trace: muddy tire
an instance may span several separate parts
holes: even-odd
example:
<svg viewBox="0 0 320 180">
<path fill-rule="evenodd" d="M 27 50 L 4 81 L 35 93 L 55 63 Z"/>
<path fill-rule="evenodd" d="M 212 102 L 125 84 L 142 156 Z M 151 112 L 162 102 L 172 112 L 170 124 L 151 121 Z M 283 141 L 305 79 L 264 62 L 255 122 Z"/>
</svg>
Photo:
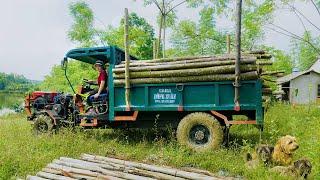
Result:
<svg viewBox="0 0 320 180">
<path fill-rule="evenodd" d="M 33 130 L 34 134 L 38 135 L 43 134 L 50 134 L 54 132 L 55 130 L 54 124 L 53 123 L 50 117 L 45 115 L 39 115 L 35 120 L 33 126 Z"/>
<path fill-rule="evenodd" d="M 199 152 L 217 149 L 220 148 L 223 141 L 223 131 L 221 126 L 216 118 L 209 114 L 200 112 L 192 113 L 184 117 L 180 122 L 177 129 L 177 139 L 180 144 Z"/>
</svg>

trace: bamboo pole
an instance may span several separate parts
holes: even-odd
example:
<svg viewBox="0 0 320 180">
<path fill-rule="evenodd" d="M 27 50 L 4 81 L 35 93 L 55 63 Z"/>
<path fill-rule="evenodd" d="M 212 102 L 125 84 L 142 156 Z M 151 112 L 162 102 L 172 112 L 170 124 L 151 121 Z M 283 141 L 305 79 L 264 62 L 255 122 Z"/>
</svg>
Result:
<svg viewBox="0 0 320 180">
<path fill-rule="evenodd" d="M 230 54 L 231 50 L 230 36 L 230 34 L 227 34 L 226 40 L 227 48 L 227 53 Z"/>
<path fill-rule="evenodd" d="M 28 180 L 48 180 L 48 179 L 36 176 L 31 176 L 29 175 L 25 178 Z"/>
<path fill-rule="evenodd" d="M 95 178 L 99 176 L 98 175 L 96 176 L 89 176 L 82 174 L 78 174 L 70 172 L 68 172 L 64 169 L 59 170 L 53 169 L 46 167 L 48 168 L 44 168 L 43 167 L 42 172 L 44 172 L 52 174 L 60 175 L 73 178 L 79 179 L 83 179 L 92 180 L 97 179 Z"/>
<path fill-rule="evenodd" d="M 166 16 L 167 15 L 163 16 L 163 50 L 162 48 L 163 52 L 162 57 L 165 58 L 166 56 L 165 52 L 166 54 L 166 41 L 165 43 L 166 37 Z M 165 6 L 162 7 L 165 9 Z"/>
<path fill-rule="evenodd" d="M 175 77 L 196 76 L 206 75 L 219 74 L 228 74 L 233 73 L 235 69 L 235 65 L 228 65 L 226 66 L 217 66 L 200 68 L 188 69 L 167 70 L 161 71 L 148 71 L 130 72 L 130 76 L 132 79 L 139 78 L 154 78 L 171 77 Z M 240 67 L 240 68 L 243 72 L 247 72 L 254 71 L 258 68 L 254 65 L 245 65 Z M 122 74 L 114 74 L 114 78 L 117 79 L 121 79 L 125 78 L 125 74 L 121 73 Z"/>
<path fill-rule="evenodd" d="M 268 72 L 264 72 L 260 75 L 274 75 L 283 74 L 286 72 L 284 71 L 266 71 Z"/>
<path fill-rule="evenodd" d="M 57 164 L 74 167 L 76 168 L 85 169 L 98 172 L 104 174 L 102 175 L 112 176 L 125 179 L 138 180 L 149 180 L 153 178 L 151 178 L 143 177 L 127 173 L 115 170 L 106 169 L 107 166 L 99 165 L 95 163 L 89 163 L 85 161 L 82 161 L 69 158 L 60 158 L 60 160 L 55 160 L 54 163 Z"/>
<path fill-rule="evenodd" d="M 160 166 L 152 165 L 136 162 L 128 161 L 105 157 L 99 156 L 95 156 L 86 154 L 82 154 L 81 159 L 77 159 L 62 157 L 58 160 L 54 160 L 39 172 L 38 171 L 37 176 L 27 176 L 27 179 L 36 180 L 42 180 L 46 179 L 61 180 L 86 179 L 90 180 L 97 179 L 124 180 L 122 179 L 135 180 L 149 180 L 153 179 L 174 180 L 192 179 L 207 180 L 217 180 L 226 179 L 217 176 L 208 171 L 198 169 L 190 168 L 183 170 L 173 168 L 164 166 Z"/>
<path fill-rule="evenodd" d="M 143 61 L 130 63 L 130 67 L 137 67 L 146 66 L 165 65 L 184 64 L 192 63 L 207 62 L 211 62 L 216 61 L 214 62 L 221 61 L 231 61 L 231 60 L 235 61 L 235 58 L 230 56 L 222 56 L 220 57 L 215 57 L 192 59 L 183 59 L 176 61 L 161 62 L 155 63 L 150 63 L 150 61 Z M 256 61 L 257 59 L 256 57 L 252 57 L 246 56 L 247 57 L 242 57 L 241 61 L 242 60 L 249 61 Z M 115 66 L 117 68 L 124 68 L 125 66 L 125 64 L 120 64 Z M 261 59 L 258 60 L 261 61 Z"/>
<path fill-rule="evenodd" d="M 259 60 L 255 62 L 257 63 L 255 64 L 262 66 L 267 65 L 271 65 L 274 63 L 272 61 L 268 60 Z"/>
<path fill-rule="evenodd" d="M 157 45 L 156 54 L 156 58 L 158 58 L 160 53 L 161 44 L 162 34 L 163 19 L 163 15 L 161 13 L 160 20 L 159 30 L 158 34 L 159 32 L 158 36 Z"/>
<path fill-rule="evenodd" d="M 40 177 L 53 180 L 75 180 L 77 179 L 73 178 L 57 175 L 56 174 L 52 174 L 45 172 L 39 171 L 41 172 L 39 172 L 36 174 L 39 178 Z"/>
<path fill-rule="evenodd" d="M 208 75 L 196 76 L 176 77 L 153 78 L 133 79 L 131 81 L 132 84 L 152 84 L 171 83 L 177 83 L 196 82 L 216 81 L 228 81 L 235 80 L 235 75 L 233 74 L 216 74 L 214 75 Z M 250 80 L 257 79 L 258 75 L 256 71 L 241 74 L 240 78 L 241 77 L 244 80 Z M 118 86 L 121 86 L 125 84 L 125 81 L 122 79 L 116 79 L 115 81 L 114 79 L 114 84 Z"/>
<path fill-rule="evenodd" d="M 89 171 L 91 170 L 79 169 L 70 167 L 61 165 L 53 164 L 55 163 L 51 163 L 47 165 L 48 170 L 49 169 L 53 169 L 59 171 L 64 171 L 68 173 L 82 174 L 87 176 L 96 177 L 100 174 L 100 173 Z"/>
<path fill-rule="evenodd" d="M 180 170 L 172 168 L 152 165 L 141 163 L 134 162 L 130 161 L 126 161 L 117 159 L 99 156 L 95 156 L 96 159 L 99 159 L 108 162 L 130 166 L 154 172 L 160 172 L 162 173 L 189 179 L 200 179 L 198 180 L 205 179 L 219 179 L 217 178 L 201 174 L 194 173 Z"/>
<path fill-rule="evenodd" d="M 176 176 L 183 178 L 190 179 L 207 180 L 210 179 L 214 180 L 218 180 L 219 178 L 214 177 L 196 173 L 184 171 L 172 168 L 152 165 L 141 163 L 134 162 L 105 157 L 100 156 L 96 156 L 92 157 L 92 155 L 84 154 L 86 156 L 91 156 L 92 158 L 108 162 L 111 162 L 117 164 L 121 164 L 127 166 L 136 167 L 134 168 L 142 169 L 154 172 L 158 172 L 171 175 Z"/>
<path fill-rule="evenodd" d="M 154 70 L 152 71 L 161 70 L 169 70 L 186 69 L 199 68 L 208 67 L 219 66 L 230 65 L 234 65 L 236 61 L 232 60 L 227 60 L 225 61 L 211 61 L 195 62 L 191 62 L 175 64 L 162 64 L 148 65 L 146 64 L 142 66 L 137 66 L 129 67 L 129 71 L 131 72 L 136 71 L 149 71 Z M 244 60 L 240 63 L 243 65 L 248 64 L 255 64 L 256 62 L 256 60 Z M 115 68 L 114 70 L 113 68 L 113 73 L 123 73 L 125 72 L 125 68 Z M 262 62 L 266 62 L 264 61 L 259 61 Z M 265 61 L 268 62 L 270 61 Z"/>
<path fill-rule="evenodd" d="M 157 46 L 156 48 L 157 44 L 155 39 L 153 42 L 153 59 L 156 59 L 156 50 Z"/>
<path fill-rule="evenodd" d="M 129 9 L 125 8 L 125 23 L 124 27 L 125 41 L 125 93 L 126 107 L 126 111 L 130 111 L 130 80 L 129 67 L 130 63 L 129 46 L 129 41 L 128 18 L 128 10 Z"/>
<path fill-rule="evenodd" d="M 178 57 L 166 58 L 162 58 L 150 60 L 144 60 L 145 62 L 152 63 L 164 62 L 177 61 L 189 60 L 194 59 L 205 58 L 216 57 L 214 56 L 191 56 L 189 57 Z M 137 61 L 140 62 L 144 62 L 142 61 Z"/>
<path fill-rule="evenodd" d="M 174 57 L 157 59 L 138 61 L 133 61 L 136 63 L 141 63 L 145 62 L 152 63 L 161 63 L 166 62 L 179 61 L 190 60 L 199 59 L 214 58 L 219 59 L 219 58 L 223 60 L 228 59 L 236 59 L 236 54 L 232 53 L 228 54 L 224 54 L 201 56 L 180 57 Z M 242 59 L 243 57 L 261 59 L 271 59 L 272 57 L 272 55 L 268 54 L 256 54 L 246 53 L 242 53 L 241 55 Z M 125 62 L 121 62 L 121 64 L 125 64 Z M 116 66 L 117 67 L 120 65 Z"/>
<path fill-rule="evenodd" d="M 265 54 L 267 53 L 263 50 L 256 50 L 252 51 L 248 52 L 248 53 L 253 54 Z"/>
<path fill-rule="evenodd" d="M 183 167 L 182 170 L 190 172 L 192 172 L 206 175 L 215 177 L 217 176 L 209 171 L 200 169 L 198 169 L 190 167 Z"/>
<path fill-rule="evenodd" d="M 49 164 L 48 164 L 44 171 L 48 171 L 49 169 L 52 173 L 53 171 L 51 170 L 59 171 L 57 172 L 62 171 L 68 173 L 74 177 L 77 178 L 86 177 L 86 179 L 96 178 L 109 179 L 122 180 L 122 178 L 117 177 L 108 175 L 104 175 L 100 173 L 93 171 L 91 171 L 87 169 L 80 169 L 68 166 L 60 165 L 52 163 L 51 163 Z"/>
<path fill-rule="evenodd" d="M 130 168 L 129 170 L 125 170 L 125 171 L 130 173 L 133 174 L 150 177 L 152 178 L 166 180 L 183 180 L 183 178 L 176 177 L 174 176 L 161 173 L 156 172 L 152 172 L 144 170 L 143 170 L 136 168 Z M 105 164 L 111 164 L 120 166 L 124 169 L 126 169 L 126 166 L 124 165 L 117 164 L 111 163 L 104 161 L 95 159 L 89 156 L 82 155 L 81 158 L 83 160 L 96 163 Z"/>
<path fill-rule="evenodd" d="M 237 0 L 236 13 L 236 33 L 235 37 L 236 43 L 235 41 L 236 47 L 236 59 L 235 78 L 234 87 L 235 85 L 234 101 L 235 105 L 234 106 L 234 110 L 236 111 L 240 111 L 240 101 L 239 103 L 240 94 L 239 96 L 240 90 L 240 77 L 241 79 L 240 72 L 240 67 L 241 49 L 241 23 L 242 5 L 242 0 Z"/>
</svg>

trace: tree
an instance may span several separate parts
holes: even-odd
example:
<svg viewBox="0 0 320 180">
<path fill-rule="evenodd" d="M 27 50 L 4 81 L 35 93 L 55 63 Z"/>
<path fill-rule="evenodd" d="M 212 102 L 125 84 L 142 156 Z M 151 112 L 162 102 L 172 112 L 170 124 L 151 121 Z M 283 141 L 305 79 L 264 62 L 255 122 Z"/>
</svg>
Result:
<svg viewBox="0 0 320 180">
<path fill-rule="evenodd" d="M 281 0 L 281 8 L 289 11 L 299 20 L 300 24 L 304 29 L 304 33 L 301 35 L 294 33 L 290 30 L 283 26 L 272 23 L 269 24 L 266 28 L 273 31 L 283 35 L 291 38 L 292 42 L 292 46 L 291 50 L 292 54 L 292 58 L 295 59 L 295 66 L 300 68 L 300 70 L 305 70 L 309 68 L 317 59 L 320 54 L 320 36 L 316 37 L 312 37 L 310 29 L 312 28 L 320 32 L 320 27 L 303 13 L 299 8 L 295 6 L 296 0 Z M 309 1 L 301 0 L 299 1 L 308 2 L 313 5 L 315 11 L 315 15 L 320 18 L 320 0 L 311 0 Z"/>
<path fill-rule="evenodd" d="M 266 46 L 262 48 L 265 49 L 268 53 L 272 55 L 273 62 L 272 66 L 268 66 L 264 68 L 268 71 L 284 71 L 285 74 L 289 74 L 291 73 L 294 66 L 294 62 L 291 56 L 283 51 L 281 50 L 276 49 L 272 47 L 266 47 Z"/>
<path fill-rule="evenodd" d="M 273 0 L 266 0 L 262 3 L 259 1 L 252 0 L 246 2 L 243 7 L 243 18 L 242 41 L 241 39 L 242 44 L 242 48 L 246 50 L 250 50 L 259 48 L 258 42 L 262 40 L 264 37 L 264 25 L 269 23 L 273 20 L 272 16 L 275 9 L 275 1 Z"/>
<path fill-rule="evenodd" d="M 285 8 L 292 12 L 294 16 L 298 17 L 297 18 L 300 22 L 301 26 L 303 26 L 304 30 L 304 35 L 301 35 L 294 33 L 290 30 L 285 27 L 271 23 L 266 28 L 273 31 L 283 35 L 287 36 L 296 41 L 300 41 L 304 43 L 311 48 L 319 55 L 320 55 L 320 48 L 318 44 L 314 44 L 315 42 L 310 39 L 305 37 L 305 33 L 307 33 L 311 30 L 305 25 L 309 23 L 309 26 L 314 28 L 315 30 L 320 31 L 320 27 L 315 24 L 317 23 L 314 22 L 299 10 L 299 8 L 295 7 L 293 3 L 297 0 L 282 0 L 279 2 L 282 2 L 282 6 L 281 8 L 285 9 Z M 311 3 L 315 9 L 316 12 L 313 14 L 317 14 L 319 18 L 320 16 L 320 1 L 318 0 L 311 0 L 309 1 L 301 0 L 299 1 L 307 2 L 311 2 Z"/>
<path fill-rule="evenodd" d="M 80 47 L 89 47 L 94 45 L 97 43 L 94 41 L 94 37 L 96 32 L 93 25 L 94 21 L 94 16 L 92 10 L 90 9 L 88 4 L 82 1 L 78 2 L 72 3 L 69 6 L 70 14 L 72 17 L 74 21 L 74 23 L 68 33 L 68 37 L 69 37 L 71 41 L 78 43 L 79 43 Z"/>
<path fill-rule="evenodd" d="M 34 85 L 30 80 L 26 79 L 23 75 L 11 74 L 0 73 L 0 90 L 13 91 L 25 91 L 33 87 Z"/>
<path fill-rule="evenodd" d="M 297 67 L 299 67 L 300 70 L 305 70 L 311 67 L 315 62 L 317 60 L 318 54 L 317 50 L 313 48 L 306 42 L 307 41 L 313 44 L 314 46 L 319 47 L 320 47 L 320 39 L 318 36 L 317 38 L 313 37 L 309 31 L 306 31 L 302 37 L 305 41 L 295 40 L 293 40 L 292 46 L 293 44 L 292 51 L 293 57 L 296 61 Z"/>
<path fill-rule="evenodd" d="M 216 54 L 222 53 L 226 50 L 225 39 L 225 33 L 218 31 L 215 24 L 214 13 L 214 8 L 209 7 L 207 8 L 203 8 L 200 13 L 200 19 L 199 23 L 191 22 L 193 21 L 187 20 L 181 21 L 178 25 L 173 28 L 173 32 L 171 38 L 171 42 L 175 53 L 170 55 L 177 56 L 195 55 Z"/>
<path fill-rule="evenodd" d="M 84 1 L 69 4 L 69 10 L 72 17 L 73 17 L 74 23 L 68 33 L 70 40 L 80 45 L 78 47 L 91 47 L 97 44 L 95 40 L 97 33 L 101 34 L 101 38 L 99 37 L 103 44 L 106 43 L 109 45 L 115 45 L 123 49 L 124 32 L 123 31 L 123 18 L 121 21 L 119 27 L 111 27 L 110 25 L 108 30 L 95 29 L 93 25 L 94 19 L 94 13 Z M 131 13 L 129 18 L 130 30 L 130 53 L 142 59 L 152 59 L 152 44 L 154 36 L 154 31 L 151 25 L 148 24 L 146 20 L 140 17 L 136 13 Z M 77 61 L 69 60 L 68 69 L 68 76 L 73 86 L 75 87 L 81 84 L 83 78 L 90 79 L 96 79 L 97 73 L 92 68 L 90 64 L 82 63 Z M 58 64 L 52 68 L 50 75 L 46 76 L 44 81 L 40 86 L 41 89 L 46 90 L 51 90 L 67 92 L 72 92 L 64 75 L 64 72 Z"/>
<path fill-rule="evenodd" d="M 156 56 L 157 57 L 159 56 L 161 44 L 161 39 L 162 41 L 162 49 L 163 51 L 162 54 L 164 58 L 166 56 L 165 52 L 166 48 L 165 44 L 166 40 L 166 28 L 171 26 L 173 25 L 176 18 L 175 10 L 180 6 L 186 3 L 190 6 L 196 7 L 197 6 L 203 2 L 202 0 L 183 0 L 178 2 L 174 0 L 144 0 L 145 5 L 149 5 L 154 4 L 157 8 L 159 12 L 159 16 L 158 20 L 159 26 L 158 32 L 159 32 L 157 41 Z M 163 39 L 162 36 L 162 29 L 163 31 Z"/>
<path fill-rule="evenodd" d="M 67 92 L 72 93 L 72 89 L 69 86 L 68 82 L 65 77 L 64 75 L 64 71 L 61 67 L 60 65 L 57 65 L 53 66 L 50 74 L 46 76 L 43 82 L 41 83 L 40 87 L 43 91 L 44 90 L 63 92 Z M 96 72 L 92 69 L 90 64 L 74 61 L 71 60 L 68 64 L 67 74 L 72 84 L 75 88 L 82 83 L 82 79 L 96 79 L 97 75 L 97 72 Z"/>
<path fill-rule="evenodd" d="M 143 18 L 139 17 L 136 13 L 130 13 L 129 18 L 129 32 L 130 50 L 130 54 L 135 56 L 140 59 L 152 59 L 153 51 L 154 30 L 152 26 Z M 121 48 L 124 48 L 124 19 L 121 19 L 120 26 L 116 28 L 109 26 L 109 29 L 105 32 L 104 33 L 104 37 L 103 39 L 110 45 L 115 45 Z"/>
<path fill-rule="evenodd" d="M 226 35 L 231 33 L 231 39 L 234 39 L 235 30 L 231 29 L 226 32 L 218 29 L 215 24 L 218 16 L 225 15 L 229 21 L 234 22 L 234 11 L 232 7 L 233 2 L 225 1 L 221 2 L 219 1 L 211 2 L 200 11 L 200 21 L 198 24 L 189 20 L 180 22 L 178 25 L 173 28 L 173 32 L 171 40 L 173 44 L 173 48 L 176 48 L 178 53 L 175 55 L 193 55 L 222 53 L 226 52 Z M 259 1 L 246 1 L 243 7 L 242 49 L 243 51 L 247 50 L 256 49 L 260 46 L 257 42 L 263 39 L 263 25 L 272 20 L 271 16 L 274 10 L 275 5 L 272 0 L 267 0 L 262 3 Z"/>
</svg>

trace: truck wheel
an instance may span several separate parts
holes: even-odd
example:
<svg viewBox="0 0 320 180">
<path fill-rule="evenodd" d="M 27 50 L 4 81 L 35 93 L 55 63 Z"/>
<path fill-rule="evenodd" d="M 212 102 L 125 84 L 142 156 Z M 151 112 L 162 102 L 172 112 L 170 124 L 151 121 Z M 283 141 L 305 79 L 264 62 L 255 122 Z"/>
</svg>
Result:
<svg viewBox="0 0 320 180">
<path fill-rule="evenodd" d="M 49 134 L 53 132 L 54 130 L 54 125 L 50 117 L 45 115 L 42 115 L 38 116 L 35 120 L 33 125 L 33 129 L 34 133 L 38 135 L 41 134 Z"/>
<path fill-rule="evenodd" d="M 196 151 L 205 151 L 219 148 L 223 141 L 223 131 L 217 119 L 206 113 L 198 112 L 196 113 L 192 113 L 184 117 L 180 122 L 177 129 L 177 139 L 179 143 L 188 147 Z"/>
</svg>

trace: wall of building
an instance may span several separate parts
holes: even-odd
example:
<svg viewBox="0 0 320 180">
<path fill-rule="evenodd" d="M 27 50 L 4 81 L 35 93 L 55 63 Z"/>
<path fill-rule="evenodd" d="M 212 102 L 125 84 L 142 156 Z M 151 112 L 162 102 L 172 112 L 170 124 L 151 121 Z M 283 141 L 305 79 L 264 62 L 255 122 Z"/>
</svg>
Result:
<svg viewBox="0 0 320 180">
<path fill-rule="evenodd" d="M 317 98 L 318 84 L 320 84 L 320 75 L 314 72 L 310 72 L 310 74 L 308 74 L 302 75 L 290 81 L 290 101 L 291 103 L 302 104 L 312 103 L 316 101 Z"/>
</svg>

